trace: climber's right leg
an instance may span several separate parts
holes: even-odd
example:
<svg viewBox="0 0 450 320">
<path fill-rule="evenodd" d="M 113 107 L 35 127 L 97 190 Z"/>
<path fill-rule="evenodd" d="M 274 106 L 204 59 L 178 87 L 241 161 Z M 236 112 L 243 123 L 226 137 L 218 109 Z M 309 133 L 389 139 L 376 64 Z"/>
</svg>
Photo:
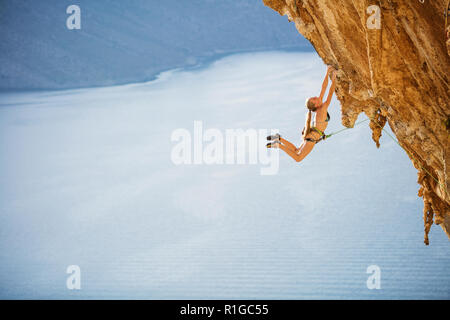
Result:
<svg viewBox="0 0 450 320">
<path fill-rule="evenodd" d="M 279 147 L 279 148 L 285 152 L 292 158 L 296 161 L 299 162 L 301 159 L 297 152 L 297 149 L 293 150 L 289 148 L 284 145 L 280 144 Z"/>
<path fill-rule="evenodd" d="M 283 145 L 284 145 L 289 149 L 293 151 L 296 151 L 297 149 L 295 145 L 285 139 L 284 139 L 280 137 L 280 143 L 281 141 Z"/>
<path fill-rule="evenodd" d="M 275 136 L 268 136 L 267 139 L 270 140 L 274 140 L 266 145 L 269 148 L 279 148 L 285 152 L 294 159 L 294 160 L 299 161 L 299 157 L 297 153 L 298 150 L 295 145 L 285 139 L 281 138 L 278 134 Z"/>
</svg>

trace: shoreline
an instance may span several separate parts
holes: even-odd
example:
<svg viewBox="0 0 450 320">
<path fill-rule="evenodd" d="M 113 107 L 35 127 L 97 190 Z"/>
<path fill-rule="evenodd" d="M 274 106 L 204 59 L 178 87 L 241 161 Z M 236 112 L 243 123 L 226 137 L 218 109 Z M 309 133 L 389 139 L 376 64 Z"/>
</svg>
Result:
<svg viewBox="0 0 450 320">
<path fill-rule="evenodd" d="M 206 67 L 212 63 L 225 57 L 240 54 L 270 52 L 308 52 L 313 53 L 316 51 L 312 48 L 301 46 L 288 46 L 290 47 L 270 48 L 260 48 L 241 50 L 234 50 L 205 54 L 204 56 L 196 57 L 196 64 L 181 64 L 177 66 L 173 66 L 168 68 L 162 68 L 148 77 L 142 79 L 118 81 L 118 82 L 109 84 L 88 86 L 59 88 L 40 88 L 18 89 L 8 89 L 0 88 L 0 95 L 9 94 L 41 93 L 52 92 L 61 92 L 92 89 L 107 88 L 127 85 L 136 84 L 142 84 L 157 80 L 160 75 L 166 72 L 183 69 L 184 70 L 197 70 Z"/>
</svg>

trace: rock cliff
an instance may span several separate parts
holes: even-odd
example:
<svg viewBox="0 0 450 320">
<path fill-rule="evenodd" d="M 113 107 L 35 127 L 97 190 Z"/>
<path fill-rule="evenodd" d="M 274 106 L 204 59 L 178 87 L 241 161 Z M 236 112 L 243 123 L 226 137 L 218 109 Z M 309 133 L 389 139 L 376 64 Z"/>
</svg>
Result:
<svg viewBox="0 0 450 320">
<path fill-rule="evenodd" d="M 347 127 L 352 127 L 359 114 L 363 112 L 371 119 L 372 136 L 378 148 L 383 126 L 388 124 L 394 133 L 401 147 L 405 150 L 418 172 L 419 196 L 423 197 L 424 209 L 425 243 L 429 244 L 428 233 L 433 223 L 441 226 L 450 239 L 450 199 L 449 195 L 450 175 L 449 153 L 450 149 L 450 92 L 449 88 L 450 64 L 450 47 L 446 37 L 446 17 L 449 0 L 263 0 L 264 4 L 294 22 L 298 31 L 310 41 L 325 63 L 335 66 L 338 70 L 336 94 L 341 104 L 342 124 Z"/>
</svg>

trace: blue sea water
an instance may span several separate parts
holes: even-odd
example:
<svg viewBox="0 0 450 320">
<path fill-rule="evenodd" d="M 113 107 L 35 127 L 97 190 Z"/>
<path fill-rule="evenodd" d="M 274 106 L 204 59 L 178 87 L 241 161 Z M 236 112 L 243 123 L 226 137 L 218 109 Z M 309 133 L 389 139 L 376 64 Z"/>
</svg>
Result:
<svg viewBox="0 0 450 320">
<path fill-rule="evenodd" d="M 1 93 L 0 99 L 0 297 L 4 299 L 102 299 L 106 298 L 185 299 L 450 299 L 449 241 L 439 226 L 433 226 L 430 234 L 431 246 L 423 245 L 422 201 L 417 196 L 416 172 L 404 151 L 387 136 L 382 137 L 380 150 L 372 141 L 368 122 L 320 143 L 303 162 L 297 163 L 280 152 L 279 172 L 274 175 L 260 175 L 260 165 L 176 165 L 171 161 L 172 131 L 182 128 L 192 132 L 194 121 L 202 121 L 206 128 L 229 129 L 278 129 L 283 136 L 298 144 L 305 117 L 304 100 L 318 93 L 326 68 L 315 53 L 295 52 L 262 52 L 227 56 L 201 69 L 173 70 L 162 74 L 154 81 L 121 86 L 49 92 Z M 77 264 L 81 270 L 81 290 L 68 290 L 66 268 Z M 377 265 L 381 271 L 381 289 L 367 289 L 367 267 Z M 339 103 L 335 98 L 330 108 L 331 120 L 328 132 L 341 129 Z"/>
</svg>

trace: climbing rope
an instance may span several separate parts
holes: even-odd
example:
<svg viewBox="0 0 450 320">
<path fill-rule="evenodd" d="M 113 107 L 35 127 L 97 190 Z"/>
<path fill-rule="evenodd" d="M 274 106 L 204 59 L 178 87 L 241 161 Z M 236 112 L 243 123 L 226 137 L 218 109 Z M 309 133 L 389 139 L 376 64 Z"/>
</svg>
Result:
<svg viewBox="0 0 450 320">
<path fill-rule="evenodd" d="M 397 140 L 385 129 L 376 121 L 375 121 L 372 116 L 371 120 L 380 127 L 380 129 L 384 132 L 398 145 L 407 153 L 414 162 L 418 164 L 421 169 L 433 179 L 436 183 L 440 185 L 447 195 L 448 197 L 448 193 L 446 188 L 444 184 L 441 182 L 432 174 L 424 167 L 421 164 L 409 151 L 405 150 Z"/>
<path fill-rule="evenodd" d="M 336 135 L 342 132 L 353 128 L 349 128 L 347 127 L 345 128 L 344 128 L 335 132 L 333 132 L 327 135 L 324 136 L 327 138 L 328 138 L 332 136 Z M 357 126 L 371 119 L 368 119 L 370 118 L 363 120 L 355 123 L 353 127 Z"/>
<path fill-rule="evenodd" d="M 424 223 L 424 243 L 429 246 L 429 236 L 428 236 L 431 226 L 433 223 L 433 215 L 435 215 L 434 211 L 429 201 L 425 201 L 425 194 L 423 194 L 424 200 L 424 217 L 423 215 Z M 445 193 L 448 198 L 449 195 L 446 186 L 442 183 L 432 174 L 423 166 L 421 164 L 413 155 L 401 146 L 397 139 L 396 139 L 376 121 L 373 121 L 375 123 L 380 127 L 383 132 L 384 132 L 395 142 L 406 152 L 413 161 L 419 165 L 421 169 L 433 179 L 437 184 L 441 186 L 442 189 Z M 373 116 L 372 119 L 373 120 Z"/>
<path fill-rule="evenodd" d="M 399 146 L 404 150 L 413 161 L 416 164 L 439 185 L 440 185 L 446 196 L 450 198 L 447 190 L 446 186 L 442 183 L 431 173 L 407 150 L 403 148 L 399 141 L 392 136 L 389 132 L 374 119 L 374 116 L 366 119 L 355 123 L 353 127 L 357 126 L 365 122 L 370 120 L 374 123 L 385 133 Z M 424 200 L 424 233 L 425 231 L 424 239 L 424 243 L 429 246 L 429 239 L 428 235 L 432 224 L 433 224 L 433 216 L 438 214 L 434 212 L 431 202 L 428 200 L 426 200 L 426 196 L 424 192 L 422 195 Z M 323 133 L 321 139 L 318 141 L 324 140 L 330 137 L 352 128 L 347 127 L 340 130 L 331 133 L 327 135 Z M 427 187 L 422 184 L 422 188 Z M 420 191 L 419 194 L 420 197 Z"/>
<path fill-rule="evenodd" d="M 381 130 L 385 133 L 410 156 L 411 159 L 420 166 L 421 169 L 433 179 L 436 183 L 440 185 L 447 195 L 448 197 L 448 193 L 446 188 L 444 184 L 441 182 L 432 174 L 424 167 L 421 164 L 411 153 L 404 149 L 398 141 L 383 127 L 375 120 L 374 121 L 374 117 L 373 117 L 354 123 L 356 124 L 352 127 L 355 127 L 365 122 L 370 120 L 380 127 Z M 327 135 L 325 135 L 325 139 L 330 137 L 338 134 L 344 131 L 351 129 L 353 129 L 352 128 L 347 128 L 347 127 L 342 129 L 335 132 L 333 132 Z"/>
<path fill-rule="evenodd" d="M 402 147 L 398 140 L 393 137 L 390 133 L 375 120 L 373 116 L 357 123 L 354 125 L 356 126 L 366 121 L 371 120 L 398 145 L 406 152 L 413 161 L 415 163 L 428 175 L 440 186 L 447 196 L 449 196 L 447 189 L 443 183 L 442 183 L 432 174 L 408 151 Z M 430 201 L 425 201 L 425 194 L 424 197 L 424 233 L 425 231 L 424 239 L 424 243 L 429 246 L 429 236 L 428 236 L 431 226 L 433 223 L 433 215 L 435 215 L 432 209 Z M 326 136 L 330 137 L 333 135 L 339 134 L 341 132 L 352 128 L 345 128 L 330 134 Z"/>
</svg>

